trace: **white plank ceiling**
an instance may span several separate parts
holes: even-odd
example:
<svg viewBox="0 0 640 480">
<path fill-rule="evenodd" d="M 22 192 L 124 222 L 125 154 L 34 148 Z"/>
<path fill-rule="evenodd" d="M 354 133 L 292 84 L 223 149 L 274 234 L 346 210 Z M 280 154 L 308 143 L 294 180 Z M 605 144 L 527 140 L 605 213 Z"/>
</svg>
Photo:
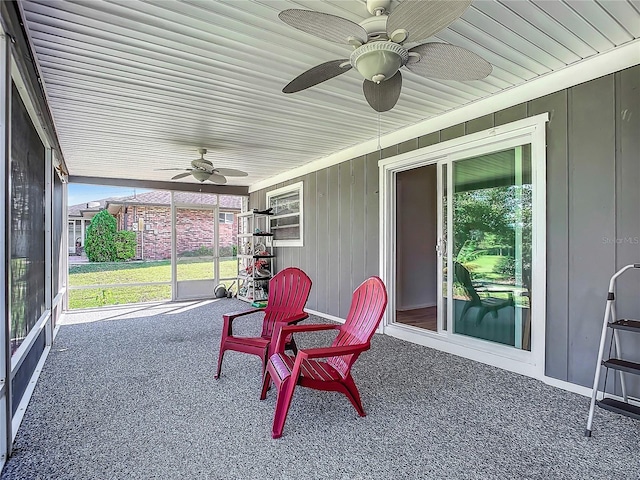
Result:
<svg viewBox="0 0 640 480">
<path fill-rule="evenodd" d="M 22 1 L 23 8 L 70 175 L 165 181 L 178 172 L 157 171 L 156 168 L 187 167 L 200 146 L 209 149 L 207 157 L 217 167 L 237 168 L 249 172 L 249 177 L 229 179 L 229 184 L 248 185 L 378 136 L 378 116 L 363 99 L 361 78 L 355 70 L 291 96 L 280 93 L 285 84 L 310 67 L 331 60 L 349 57 L 350 49 L 295 30 L 277 19 L 278 12 L 287 8 L 303 8 L 334 14 L 359 22 L 369 16 L 362 0 L 183 0 L 140 1 L 136 0 L 44 1 Z M 428 80 L 403 69 L 403 91 L 395 108 L 380 115 L 380 131 L 384 134 L 474 102 L 640 38 L 640 0 L 475 0 L 462 17 L 429 41 L 441 41 L 464 47 L 482 56 L 494 66 L 493 74 L 481 81 L 463 82 Z"/>
</svg>

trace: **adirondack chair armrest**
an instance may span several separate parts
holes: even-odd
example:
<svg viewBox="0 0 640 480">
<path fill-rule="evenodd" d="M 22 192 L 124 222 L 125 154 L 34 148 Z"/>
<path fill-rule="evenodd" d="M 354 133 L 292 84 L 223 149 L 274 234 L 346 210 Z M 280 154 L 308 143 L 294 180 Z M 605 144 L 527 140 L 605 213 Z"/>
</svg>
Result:
<svg viewBox="0 0 640 480">
<path fill-rule="evenodd" d="M 335 329 L 339 329 L 341 325 L 335 324 L 307 324 L 305 325 L 287 325 L 282 327 L 283 333 L 294 333 L 299 332 L 318 331 Z"/>
<path fill-rule="evenodd" d="M 258 312 L 265 311 L 261 308 L 255 308 L 250 310 L 237 312 L 233 312 L 223 315 L 223 332 L 226 332 L 226 335 L 232 335 L 232 324 L 235 319 L 243 316 Z"/>
<path fill-rule="evenodd" d="M 272 343 L 279 338 L 280 331 L 283 327 L 296 324 L 305 319 L 309 316 L 306 312 L 302 312 L 302 313 L 290 316 L 284 319 L 285 320 L 280 320 L 276 322 L 273 328 L 272 337 Z"/>
<path fill-rule="evenodd" d="M 228 318 L 232 321 L 236 318 L 242 316 L 258 312 L 264 311 L 264 308 L 254 308 L 246 311 L 243 311 L 233 312 L 226 314 L 223 315 L 223 318 Z"/>
<path fill-rule="evenodd" d="M 511 297 L 513 294 L 513 290 L 507 289 L 501 290 L 503 289 L 489 289 L 485 291 L 489 293 L 505 293 L 510 294 Z"/>
<path fill-rule="evenodd" d="M 490 296 L 495 293 L 506 293 L 508 297 L 508 301 L 509 300 L 513 301 L 513 290 L 503 289 L 487 289 L 482 292 L 482 293 L 488 295 L 486 296 Z"/>
<path fill-rule="evenodd" d="M 307 325 L 283 325 L 277 333 L 277 341 L 275 347 L 272 351 L 272 353 L 284 353 L 284 342 L 287 336 L 291 333 L 301 332 L 320 331 L 326 330 L 339 329 L 341 325 L 325 324 L 309 324 Z"/>
<path fill-rule="evenodd" d="M 362 344 L 360 345 L 353 345 L 333 347 L 316 348 L 300 350 L 298 353 L 303 358 L 325 358 L 329 357 L 356 354 L 362 353 L 370 348 L 370 344 Z"/>
<path fill-rule="evenodd" d="M 302 313 L 288 317 L 284 320 L 283 320 L 276 322 L 283 327 L 286 326 L 290 325 L 295 324 L 309 317 L 308 313 L 304 312 L 302 312 Z"/>
</svg>

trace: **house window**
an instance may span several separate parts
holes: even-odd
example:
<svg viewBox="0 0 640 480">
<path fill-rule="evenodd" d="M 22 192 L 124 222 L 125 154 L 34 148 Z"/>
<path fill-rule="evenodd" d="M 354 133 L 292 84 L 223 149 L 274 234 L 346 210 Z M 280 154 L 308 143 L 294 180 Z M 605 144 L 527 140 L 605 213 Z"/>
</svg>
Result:
<svg viewBox="0 0 640 480">
<path fill-rule="evenodd" d="M 269 230 L 273 235 L 274 246 L 303 246 L 303 181 L 298 183 L 267 192 L 266 196 L 268 208 L 272 208 L 273 216 L 269 217 Z"/>
<path fill-rule="evenodd" d="M 234 222 L 234 214 L 230 212 L 220 212 L 219 215 L 219 223 L 222 224 L 233 224 Z"/>
</svg>

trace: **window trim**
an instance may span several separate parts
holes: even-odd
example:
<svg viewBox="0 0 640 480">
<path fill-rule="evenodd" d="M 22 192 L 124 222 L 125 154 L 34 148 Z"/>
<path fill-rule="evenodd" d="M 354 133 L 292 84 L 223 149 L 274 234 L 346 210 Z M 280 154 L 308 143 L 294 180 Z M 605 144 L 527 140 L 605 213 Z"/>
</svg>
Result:
<svg viewBox="0 0 640 480">
<path fill-rule="evenodd" d="M 223 211 L 219 211 L 218 214 L 218 223 L 220 224 L 231 225 L 234 223 L 235 219 L 235 214 L 232 212 Z M 224 221 L 221 221 L 220 215 L 224 215 Z M 230 215 L 231 221 L 226 221 L 229 217 Z"/>
<path fill-rule="evenodd" d="M 266 198 L 267 208 L 271 207 L 271 199 L 280 196 L 294 192 L 298 193 L 300 209 L 298 214 L 273 215 L 269 217 L 269 221 L 267 223 L 267 231 L 271 233 L 271 218 L 283 218 L 298 215 L 299 219 L 298 225 L 299 227 L 299 238 L 295 239 L 280 239 L 282 240 L 273 239 L 273 246 L 278 247 L 290 246 L 293 247 L 300 247 L 304 246 L 304 207 L 303 202 L 304 194 L 302 181 L 283 187 L 266 192 Z"/>
</svg>

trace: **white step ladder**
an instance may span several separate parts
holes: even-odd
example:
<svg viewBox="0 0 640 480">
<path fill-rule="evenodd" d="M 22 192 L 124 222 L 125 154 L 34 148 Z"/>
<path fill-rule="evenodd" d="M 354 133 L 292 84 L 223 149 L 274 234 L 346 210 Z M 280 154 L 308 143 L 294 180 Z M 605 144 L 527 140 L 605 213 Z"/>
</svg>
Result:
<svg viewBox="0 0 640 480">
<path fill-rule="evenodd" d="M 623 360 L 621 356 L 619 332 L 634 332 L 640 334 L 640 320 L 617 319 L 615 305 L 615 285 L 617 278 L 629 269 L 640 269 L 640 263 L 635 263 L 622 268 L 611 277 L 604 317 L 591 400 L 585 436 L 590 437 L 595 407 L 597 405 L 604 409 L 640 420 L 640 407 L 629 403 L 626 387 L 625 378 L 625 373 L 640 375 L 640 363 Z M 597 401 L 598 389 L 602 367 L 609 369 L 614 369 L 619 372 L 622 391 L 623 401 L 605 397 L 606 379 L 603 388 L 603 398 Z M 612 340 L 615 344 L 615 351 L 616 357 L 603 360 L 608 327 L 613 330 Z"/>
</svg>

